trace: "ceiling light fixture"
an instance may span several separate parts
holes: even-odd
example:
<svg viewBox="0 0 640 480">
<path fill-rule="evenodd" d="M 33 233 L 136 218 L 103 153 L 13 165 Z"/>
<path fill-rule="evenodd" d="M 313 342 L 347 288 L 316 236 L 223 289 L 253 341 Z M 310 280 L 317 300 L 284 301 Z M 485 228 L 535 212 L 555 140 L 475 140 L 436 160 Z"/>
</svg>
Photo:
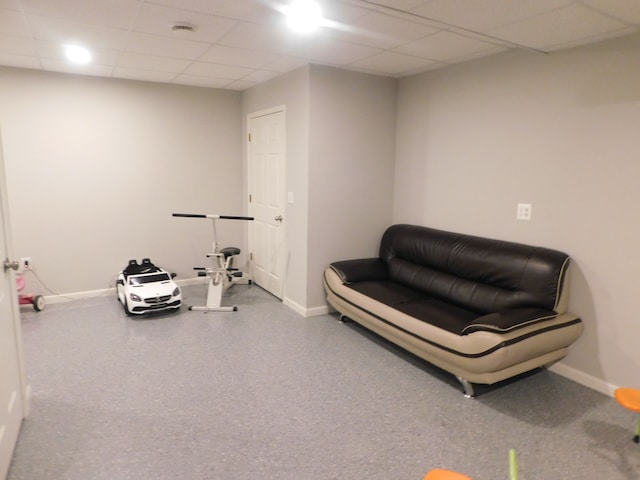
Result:
<svg viewBox="0 0 640 480">
<path fill-rule="evenodd" d="M 290 28 L 299 33 L 310 33 L 317 29 L 323 20 L 320 6 L 313 0 L 294 0 L 285 10 L 285 14 L 287 17 L 287 22 Z"/>
<path fill-rule="evenodd" d="M 71 61 L 75 63 L 82 64 L 86 64 L 90 62 L 92 58 L 91 52 L 85 48 L 80 46 L 74 45 L 66 45 L 65 48 L 65 54 L 67 58 Z"/>
</svg>

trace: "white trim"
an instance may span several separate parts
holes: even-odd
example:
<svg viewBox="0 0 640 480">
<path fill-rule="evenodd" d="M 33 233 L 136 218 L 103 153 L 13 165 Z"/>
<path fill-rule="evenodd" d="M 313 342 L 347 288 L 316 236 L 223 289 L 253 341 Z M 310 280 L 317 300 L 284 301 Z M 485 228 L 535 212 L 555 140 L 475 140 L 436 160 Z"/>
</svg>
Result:
<svg viewBox="0 0 640 480">
<path fill-rule="evenodd" d="M 318 306 L 320 307 L 316 307 L 310 308 L 306 310 L 307 314 L 306 316 L 309 317 L 324 315 L 329 313 L 329 309 L 328 306 Z"/>
<path fill-rule="evenodd" d="M 317 316 L 329 313 L 329 309 L 327 305 L 316 307 L 310 308 L 306 308 L 298 304 L 289 298 L 285 297 L 281 303 L 286 306 L 302 316 L 306 318 L 311 317 Z"/>
<path fill-rule="evenodd" d="M 76 300 L 88 298 L 109 296 L 113 295 L 115 299 L 115 287 L 95 290 L 75 292 L 66 294 L 57 294 L 44 296 L 46 304 L 54 304 L 63 303 Z M 188 286 L 206 283 L 208 281 L 200 277 L 195 277 L 193 278 L 174 281 L 180 286 Z"/>
<path fill-rule="evenodd" d="M 283 305 L 293 310 L 297 313 L 304 317 L 306 317 L 306 308 L 298 304 L 286 296 L 282 301 Z"/>
<path fill-rule="evenodd" d="M 282 210 L 280 214 L 287 218 L 288 214 L 287 207 L 287 131 L 286 104 L 282 104 L 253 112 L 247 114 L 245 128 L 246 151 L 245 153 L 244 164 L 246 168 L 246 213 L 251 216 L 253 214 L 252 207 L 249 197 L 252 193 L 251 184 L 255 176 L 251 161 L 253 150 L 252 142 L 249 139 L 251 122 L 259 118 L 277 114 L 282 114 L 283 127 L 282 148 L 282 153 L 284 165 L 280 164 L 283 169 L 279 173 L 282 191 L 274 193 L 281 197 L 282 206 Z M 286 266 L 287 236 L 287 222 L 280 226 L 284 231 L 278 234 L 280 243 L 279 244 L 283 254 L 283 258 L 276 257 L 283 263 L 278 269 L 278 272 L 281 276 L 281 287 L 276 292 L 271 285 L 261 287 L 277 297 L 285 298 L 287 294 Z M 251 258 L 254 251 L 253 244 L 255 240 L 253 222 L 250 222 L 247 229 L 247 242 L 249 253 L 248 257 Z M 254 278 L 254 260 L 249 258 L 248 262 L 251 274 L 251 278 Z"/>
<path fill-rule="evenodd" d="M 247 114 L 247 119 L 252 119 L 280 112 L 286 112 L 286 104 L 281 105 L 261 110 Z"/>
<path fill-rule="evenodd" d="M 614 391 L 618 388 L 617 386 L 578 370 L 561 363 L 556 363 L 549 368 L 549 370 L 557 374 L 573 381 L 579 384 L 592 389 L 608 396 L 613 397 Z"/>
</svg>

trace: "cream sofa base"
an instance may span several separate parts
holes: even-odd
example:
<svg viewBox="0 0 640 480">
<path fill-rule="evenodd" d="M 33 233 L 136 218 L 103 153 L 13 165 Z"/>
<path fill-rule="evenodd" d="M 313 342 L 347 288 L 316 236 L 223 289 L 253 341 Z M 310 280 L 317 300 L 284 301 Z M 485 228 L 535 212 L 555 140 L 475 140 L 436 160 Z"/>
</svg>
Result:
<svg viewBox="0 0 640 480">
<path fill-rule="evenodd" d="M 456 376 L 462 385 L 466 396 L 474 396 L 472 384 L 493 384 L 540 367 L 547 367 L 566 356 L 568 348 L 583 332 L 583 324 L 576 315 L 565 313 L 547 321 L 504 333 L 476 332 L 466 335 L 457 335 L 411 317 L 355 291 L 344 284 L 334 270 L 327 268 L 324 279 L 328 303 L 344 316 L 360 324 L 384 338 L 432 364 Z"/>
</svg>

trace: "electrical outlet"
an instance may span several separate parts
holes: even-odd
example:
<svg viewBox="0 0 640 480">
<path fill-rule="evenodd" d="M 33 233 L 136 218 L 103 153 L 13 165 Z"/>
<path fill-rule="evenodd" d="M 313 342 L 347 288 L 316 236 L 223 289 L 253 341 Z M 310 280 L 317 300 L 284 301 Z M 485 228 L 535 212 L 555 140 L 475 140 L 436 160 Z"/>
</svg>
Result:
<svg viewBox="0 0 640 480">
<path fill-rule="evenodd" d="M 516 218 L 519 220 L 531 220 L 532 212 L 532 205 L 530 204 L 520 203 L 518 204 L 517 205 L 517 214 Z"/>
</svg>

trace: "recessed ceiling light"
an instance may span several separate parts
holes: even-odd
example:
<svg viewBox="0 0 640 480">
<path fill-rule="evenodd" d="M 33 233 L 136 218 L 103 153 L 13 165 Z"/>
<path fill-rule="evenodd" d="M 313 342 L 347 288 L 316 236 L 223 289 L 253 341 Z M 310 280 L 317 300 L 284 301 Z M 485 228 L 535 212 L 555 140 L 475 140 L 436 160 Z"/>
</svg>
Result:
<svg viewBox="0 0 640 480">
<path fill-rule="evenodd" d="M 85 48 L 80 46 L 74 45 L 66 45 L 65 48 L 65 53 L 67 58 L 74 63 L 85 64 L 90 62 L 92 58 L 91 53 Z"/>
<path fill-rule="evenodd" d="M 309 33 L 317 29 L 323 20 L 320 6 L 313 0 L 294 0 L 285 10 L 288 25 L 294 30 L 300 33 Z"/>
</svg>

